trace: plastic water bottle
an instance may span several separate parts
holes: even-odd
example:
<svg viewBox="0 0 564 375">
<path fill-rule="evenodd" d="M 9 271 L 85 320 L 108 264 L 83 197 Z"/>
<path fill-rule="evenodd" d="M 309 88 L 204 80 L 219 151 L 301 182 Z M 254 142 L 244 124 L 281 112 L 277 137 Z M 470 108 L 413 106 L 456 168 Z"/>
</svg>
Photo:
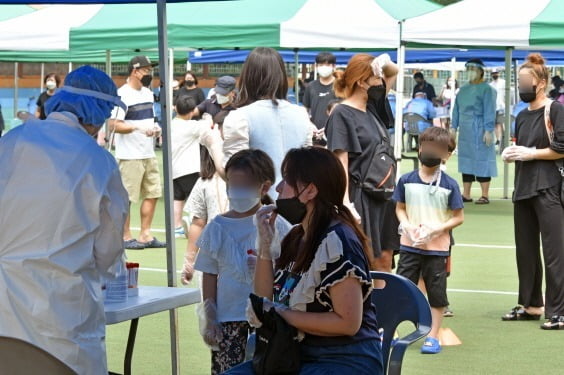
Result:
<svg viewBox="0 0 564 375">
<path fill-rule="evenodd" d="M 113 280 L 108 280 L 106 286 L 106 303 L 115 303 L 127 301 L 128 277 L 127 271 L 124 259 L 119 259 L 117 266 L 117 277 Z"/>
</svg>

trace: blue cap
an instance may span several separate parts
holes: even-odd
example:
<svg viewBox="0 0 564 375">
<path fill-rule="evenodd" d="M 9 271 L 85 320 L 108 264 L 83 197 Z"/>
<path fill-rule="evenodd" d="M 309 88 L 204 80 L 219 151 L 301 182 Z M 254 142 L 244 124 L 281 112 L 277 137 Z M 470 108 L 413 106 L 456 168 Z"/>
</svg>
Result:
<svg viewBox="0 0 564 375">
<path fill-rule="evenodd" d="M 110 77 L 102 71 L 90 66 L 83 66 L 69 73 L 64 80 L 64 86 L 58 90 L 55 95 L 48 100 L 45 104 L 45 112 L 47 115 L 53 112 L 70 112 L 76 115 L 81 123 L 101 127 L 107 118 L 109 118 L 113 109 L 116 105 L 126 109 L 117 94 L 117 87 Z"/>
</svg>

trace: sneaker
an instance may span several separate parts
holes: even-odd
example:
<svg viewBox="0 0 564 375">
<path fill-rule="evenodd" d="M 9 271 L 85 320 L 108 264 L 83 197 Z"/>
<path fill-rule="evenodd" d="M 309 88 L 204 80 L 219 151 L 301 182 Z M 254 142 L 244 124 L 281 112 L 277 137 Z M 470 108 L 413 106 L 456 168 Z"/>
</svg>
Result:
<svg viewBox="0 0 564 375">
<path fill-rule="evenodd" d="M 441 347 L 437 338 L 427 337 L 424 342 L 424 343 L 421 348 L 421 353 L 424 354 L 437 354 L 441 352 Z"/>
<path fill-rule="evenodd" d="M 454 317 L 454 312 L 449 308 L 451 307 L 446 307 L 443 313 L 443 317 Z"/>
<path fill-rule="evenodd" d="M 182 226 L 180 227 L 175 228 L 175 238 L 185 238 L 185 231 L 183 227 Z"/>
</svg>

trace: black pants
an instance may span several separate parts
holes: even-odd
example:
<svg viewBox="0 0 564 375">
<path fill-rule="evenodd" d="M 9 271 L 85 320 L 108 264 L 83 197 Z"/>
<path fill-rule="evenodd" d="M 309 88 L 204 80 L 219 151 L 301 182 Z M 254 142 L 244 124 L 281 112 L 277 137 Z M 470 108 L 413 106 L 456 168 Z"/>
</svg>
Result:
<svg viewBox="0 0 564 375">
<path fill-rule="evenodd" d="M 468 183 L 469 182 L 471 183 L 477 181 L 480 183 L 490 182 L 491 181 L 491 177 L 481 177 L 473 175 L 467 174 L 462 174 L 462 178 L 464 183 Z"/>
<path fill-rule="evenodd" d="M 530 199 L 516 201 L 514 205 L 514 216 L 516 251 L 516 256 L 519 280 L 519 292 L 518 303 L 526 307 L 543 307 L 542 282 L 543 272 L 540 251 L 540 241 L 542 237 L 542 244 L 546 277 L 546 299 L 545 316 L 549 318 L 554 315 L 564 315 L 564 209 L 560 201 L 560 184 Z"/>
</svg>

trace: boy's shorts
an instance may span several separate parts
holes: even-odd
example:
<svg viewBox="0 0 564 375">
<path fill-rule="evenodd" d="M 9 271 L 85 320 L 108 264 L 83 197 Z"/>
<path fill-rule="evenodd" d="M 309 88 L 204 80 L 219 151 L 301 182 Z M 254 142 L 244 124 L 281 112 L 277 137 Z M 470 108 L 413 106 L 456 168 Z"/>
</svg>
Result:
<svg viewBox="0 0 564 375">
<path fill-rule="evenodd" d="M 118 163 L 122 179 L 123 184 L 129 195 L 130 202 L 137 203 L 141 198 L 148 199 L 160 198 L 162 194 L 162 190 L 158 165 L 156 158 L 147 158 L 149 159 L 131 160 L 125 160 L 121 159 Z"/>
<path fill-rule="evenodd" d="M 199 173 L 197 171 L 196 173 L 185 175 L 177 178 L 173 180 L 173 185 L 174 201 L 186 201 L 194 187 L 199 177 Z"/>
<path fill-rule="evenodd" d="M 449 306 L 446 289 L 447 285 L 447 275 L 446 268 L 447 256 L 425 255 L 403 251 L 400 251 L 400 257 L 396 273 L 407 278 L 417 285 L 421 275 L 426 287 L 429 304 L 431 307 L 438 308 Z"/>
</svg>

